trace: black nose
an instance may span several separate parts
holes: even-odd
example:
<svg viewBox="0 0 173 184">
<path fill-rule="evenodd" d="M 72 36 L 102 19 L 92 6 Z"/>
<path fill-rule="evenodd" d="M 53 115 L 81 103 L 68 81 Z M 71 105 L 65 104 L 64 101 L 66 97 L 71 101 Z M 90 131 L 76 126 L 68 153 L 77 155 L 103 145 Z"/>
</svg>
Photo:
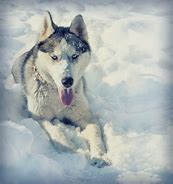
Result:
<svg viewBox="0 0 173 184">
<path fill-rule="evenodd" d="M 64 87 L 68 88 L 72 86 L 73 84 L 73 78 L 71 77 L 64 77 L 61 81 Z"/>
</svg>

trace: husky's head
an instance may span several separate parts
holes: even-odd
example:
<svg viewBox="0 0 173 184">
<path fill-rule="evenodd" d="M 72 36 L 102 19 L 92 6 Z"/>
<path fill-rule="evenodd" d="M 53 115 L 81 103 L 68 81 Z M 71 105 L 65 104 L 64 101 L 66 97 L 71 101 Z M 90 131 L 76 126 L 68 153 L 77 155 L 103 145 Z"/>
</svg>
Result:
<svg viewBox="0 0 173 184">
<path fill-rule="evenodd" d="M 52 82 L 57 86 L 61 102 L 66 106 L 68 106 L 72 104 L 74 96 L 74 92 L 75 88 L 82 76 L 90 60 L 90 47 L 88 43 L 88 38 L 86 26 L 83 19 L 81 15 L 77 15 L 72 21 L 70 27 L 60 27 L 56 25 L 53 21 L 50 13 L 46 12 L 43 23 L 43 27 L 42 31 L 40 35 L 38 47 L 38 58 L 35 63 L 40 73 L 47 81 Z"/>
</svg>

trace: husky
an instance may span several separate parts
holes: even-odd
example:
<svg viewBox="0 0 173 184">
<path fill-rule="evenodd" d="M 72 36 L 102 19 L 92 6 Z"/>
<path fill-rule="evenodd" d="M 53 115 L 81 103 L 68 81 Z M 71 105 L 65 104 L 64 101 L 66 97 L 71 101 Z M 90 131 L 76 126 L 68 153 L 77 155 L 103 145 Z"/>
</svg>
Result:
<svg viewBox="0 0 173 184">
<path fill-rule="evenodd" d="M 62 27 L 55 24 L 49 11 L 46 11 L 42 24 L 42 26 L 37 43 L 27 52 L 20 56 L 14 63 L 12 67 L 12 72 L 15 82 L 21 84 L 26 101 L 28 111 L 32 116 L 33 119 L 37 120 L 47 133 L 53 143 L 58 143 L 60 149 L 75 150 L 76 148 L 75 144 L 67 137 L 63 131 L 62 126 L 66 126 L 69 124 L 79 128 L 89 144 L 90 156 L 91 164 L 98 167 L 102 167 L 111 164 L 106 158 L 106 148 L 101 129 L 99 123 L 92 113 L 86 96 L 86 83 L 84 77 L 84 72 L 90 61 L 91 53 L 91 49 L 88 40 L 87 28 L 81 15 L 77 15 L 72 21 L 70 27 Z"/>
</svg>

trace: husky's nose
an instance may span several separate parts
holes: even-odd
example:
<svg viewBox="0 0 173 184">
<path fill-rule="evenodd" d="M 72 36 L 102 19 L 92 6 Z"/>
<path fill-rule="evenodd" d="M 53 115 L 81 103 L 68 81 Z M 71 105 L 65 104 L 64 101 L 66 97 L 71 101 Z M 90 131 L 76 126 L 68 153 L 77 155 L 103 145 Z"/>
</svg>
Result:
<svg viewBox="0 0 173 184">
<path fill-rule="evenodd" d="M 73 78 L 71 77 L 64 77 L 61 81 L 64 87 L 68 88 L 72 86 L 73 84 Z"/>
</svg>

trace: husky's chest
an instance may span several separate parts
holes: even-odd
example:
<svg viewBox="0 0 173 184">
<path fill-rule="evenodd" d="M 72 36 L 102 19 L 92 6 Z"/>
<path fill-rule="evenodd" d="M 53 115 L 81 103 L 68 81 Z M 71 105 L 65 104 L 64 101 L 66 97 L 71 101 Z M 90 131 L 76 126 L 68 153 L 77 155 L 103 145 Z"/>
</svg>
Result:
<svg viewBox="0 0 173 184">
<path fill-rule="evenodd" d="M 37 83 L 30 88 L 30 92 L 27 96 L 27 103 L 28 109 L 32 114 L 32 116 L 38 119 L 50 119 L 54 116 L 56 108 L 57 110 L 62 108 L 60 102 L 59 104 L 58 94 L 57 90 L 48 85 L 42 84 Z"/>
<path fill-rule="evenodd" d="M 51 120 L 55 118 L 61 120 L 65 118 L 69 119 L 75 122 L 76 122 L 84 117 L 86 113 L 89 109 L 87 101 L 82 91 L 75 91 L 74 98 L 74 100 L 71 106 L 69 107 L 64 106 L 60 100 L 58 90 L 57 88 L 53 88 L 51 85 L 43 84 L 38 84 L 38 82 L 36 86 L 32 85 L 33 87 L 29 89 L 33 91 L 29 93 L 31 94 L 27 96 L 28 104 L 28 109 L 31 113 L 34 118 L 39 119 L 44 119 Z"/>
</svg>

